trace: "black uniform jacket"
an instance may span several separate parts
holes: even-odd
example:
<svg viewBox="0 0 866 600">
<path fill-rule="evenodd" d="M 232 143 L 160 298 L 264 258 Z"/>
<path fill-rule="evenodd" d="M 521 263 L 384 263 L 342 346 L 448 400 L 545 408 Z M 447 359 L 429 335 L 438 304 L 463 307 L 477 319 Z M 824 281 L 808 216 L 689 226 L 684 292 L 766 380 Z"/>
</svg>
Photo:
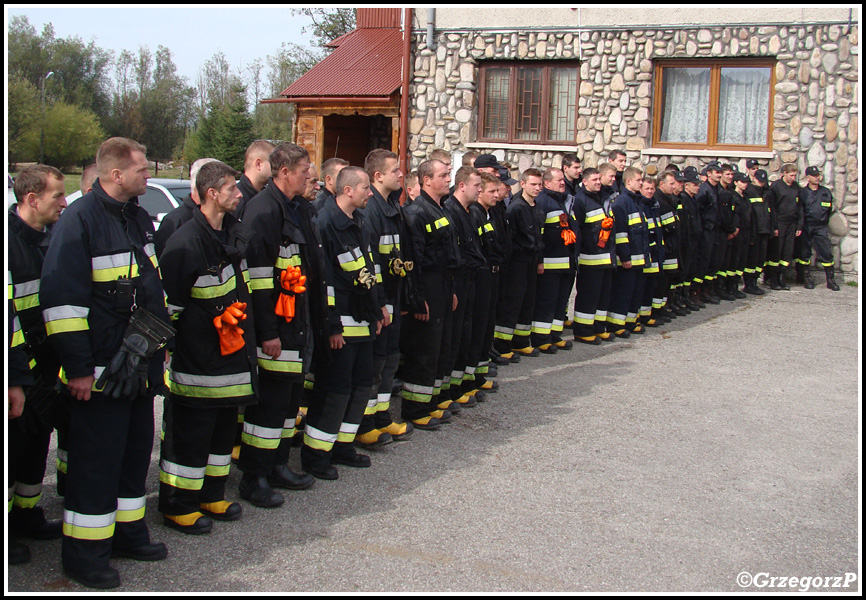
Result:
<svg viewBox="0 0 866 600">
<path fill-rule="evenodd" d="M 801 188 L 796 182 L 792 185 L 788 185 L 780 178 L 771 185 L 764 195 L 764 199 L 769 205 L 775 216 L 777 226 L 782 223 L 796 224 L 796 230 L 802 230 L 804 219 L 802 205 L 800 201 L 800 196 Z"/>
<path fill-rule="evenodd" d="M 481 249 L 488 267 L 497 269 L 504 264 L 507 259 L 508 247 L 507 242 L 509 241 L 504 218 L 497 222 L 495 211 L 496 206 L 492 207 L 489 211 L 479 203 L 470 204 L 469 210 L 473 225 L 476 229 L 481 245 Z"/>
<path fill-rule="evenodd" d="M 40 291 L 40 302 L 48 336 L 58 355 L 62 366 L 61 381 L 92 375 L 98 378 L 120 348 L 134 306 L 142 307 L 165 321 L 169 321 L 154 245 L 154 231 L 151 218 L 134 197 L 124 204 L 108 196 L 97 179 L 92 190 L 67 208 L 53 230 L 51 243 L 44 261 Z M 163 363 L 158 353 L 149 363 L 149 378 L 151 385 L 163 383 Z"/>
<path fill-rule="evenodd" d="M 719 185 L 714 186 L 707 182 L 702 182 L 697 193 L 694 198 L 700 217 L 701 226 L 704 230 L 713 231 L 722 227 L 721 216 L 721 207 L 719 194 L 721 189 Z"/>
<path fill-rule="evenodd" d="M 415 260 L 414 269 L 417 273 L 417 281 L 421 281 L 429 275 L 444 274 L 455 271 L 462 265 L 457 232 L 444 210 L 423 189 L 410 207 L 405 210 Z M 426 283 L 418 286 L 418 298 L 422 306 L 426 299 L 424 287 Z"/>
<path fill-rule="evenodd" d="M 657 189 L 654 198 L 659 207 L 665 251 L 663 256 L 662 269 L 669 272 L 677 269 L 680 256 L 680 248 L 679 237 L 680 221 L 677 210 L 678 199 Z"/>
<path fill-rule="evenodd" d="M 478 229 L 474 224 L 470 214 L 453 195 L 444 201 L 444 209 L 450 220 L 455 227 L 458 234 L 458 241 L 462 264 L 461 269 L 470 274 L 480 267 L 485 266 L 486 262 L 481 246 L 481 242 L 478 233 Z"/>
<path fill-rule="evenodd" d="M 580 229 L 578 265 L 580 269 L 613 268 L 616 264 L 616 244 L 614 228 L 610 230 L 608 239 L 604 246 L 599 246 L 599 237 L 601 233 L 604 219 L 614 217 L 609 202 L 606 207 L 601 192 L 588 192 L 582 184 L 577 190 L 573 209 L 574 215 Z"/>
<path fill-rule="evenodd" d="M 750 204 L 751 214 L 752 233 L 756 235 L 762 234 L 765 235 L 771 234 L 776 228 L 773 214 L 768 203 L 764 201 L 764 193 L 763 188 L 758 187 L 750 183 L 746 188 L 745 195 Z"/>
<path fill-rule="evenodd" d="M 640 267 L 642 268 L 650 264 L 649 245 L 650 243 L 646 218 L 640 206 L 642 196 L 626 189 L 612 202 L 612 211 L 614 215 L 615 246 L 617 257 L 617 265 L 630 261 L 633 268 Z"/>
<path fill-rule="evenodd" d="M 229 214 L 225 215 L 221 234 L 214 231 L 198 207 L 189 221 L 172 236 L 163 253 L 162 271 L 170 317 L 177 331 L 171 361 L 169 380 L 172 401 L 195 407 L 214 407 L 246 405 L 256 402 L 255 391 L 257 386 L 256 343 L 246 252 L 254 233 Z M 247 318 L 239 323 L 246 347 L 224 357 L 220 350 L 219 336 L 213 321 L 235 302 L 246 303 Z"/>
<path fill-rule="evenodd" d="M 7 248 L 9 271 L 11 278 L 11 297 L 27 344 L 21 348 L 27 352 L 29 360 L 35 360 L 34 373 L 45 385 L 53 387 L 60 367 L 60 363 L 52 346 L 48 342 L 39 300 L 40 282 L 44 258 L 50 242 L 51 228 L 37 232 L 17 215 L 17 205 L 13 205 L 8 212 L 8 231 Z"/>
<path fill-rule="evenodd" d="M 832 194 L 828 188 L 823 186 L 819 186 L 816 191 L 807 186 L 801 188 L 800 195 L 803 207 L 805 226 L 812 229 L 828 226 L 830 217 L 834 210 L 834 203 Z"/>
<path fill-rule="evenodd" d="M 371 186 L 372 195 L 365 209 L 356 210 L 362 228 L 370 238 L 373 257 L 378 270 L 381 274 L 382 290 L 386 303 L 393 308 L 399 305 L 403 282 L 408 277 L 412 277 L 412 271 L 403 277 L 395 274 L 392 268 L 393 259 L 410 260 L 404 248 L 408 241 L 406 225 L 399 202 L 401 189 L 391 193 L 387 199 L 382 196 L 376 188 Z"/>
<path fill-rule="evenodd" d="M 579 247 L 580 229 L 575 220 L 573 213 L 566 210 L 566 194 L 543 188 L 536 199 L 536 205 L 539 211 L 544 214 L 544 226 L 542 230 L 542 260 L 545 270 L 566 270 L 576 268 L 577 258 L 577 251 Z M 566 245 L 562 235 L 562 219 L 565 219 L 566 227 L 574 233 L 576 239 L 575 243 Z"/>
<path fill-rule="evenodd" d="M 375 277 L 377 266 L 372 254 L 370 235 L 359 225 L 363 217 L 355 211 L 351 219 L 339 206 L 335 199 L 328 199 L 321 208 L 315 222 L 321 236 L 326 264 L 327 279 L 331 283 L 333 291 L 329 319 L 331 335 L 341 334 L 347 343 L 372 340 L 375 335 L 377 321 L 384 319 L 382 310 L 386 305 L 379 278 Z M 374 280 L 370 288 L 362 284 L 360 276 L 364 269 Z"/>
<path fill-rule="evenodd" d="M 270 178 L 266 187 L 249 202 L 244 212 L 244 224 L 256 232 L 250 244 L 247 256 L 254 308 L 259 369 L 270 376 L 292 380 L 303 380 L 303 373 L 309 372 L 313 351 L 327 354 L 329 349 L 328 300 L 326 273 L 319 234 L 312 223 L 313 212 L 308 201 L 300 196 L 288 199 Z M 278 297 L 282 292 L 281 273 L 290 266 L 299 267 L 306 278 L 306 291 L 295 298 L 295 316 L 290 322 L 275 313 Z M 278 338 L 280 338 L 283 352 L 275 360 L 263 353 L 260 343 Z"/>
<path fill-rule="evenodd" d="M 512 242 L 511 260 L 527 261 L 541 263 L 543 247 L 542 232 L 544 225 L 545 216 L 538 204 L 530 206 L 520 192 L 512 200 L 505 211 Z"/>
</svg>

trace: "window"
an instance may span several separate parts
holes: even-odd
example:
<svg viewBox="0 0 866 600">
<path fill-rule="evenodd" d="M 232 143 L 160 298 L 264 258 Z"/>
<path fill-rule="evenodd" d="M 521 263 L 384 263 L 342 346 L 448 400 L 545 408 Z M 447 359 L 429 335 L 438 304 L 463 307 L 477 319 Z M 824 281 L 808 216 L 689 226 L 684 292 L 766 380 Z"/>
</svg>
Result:
<svg viewBox="0 0 866 600">
<path fill-rule="evenodd" d="M 576 139 L 578 84 L 579 67 L 575 61 L 544 62 L 540 61 L 523 61 L 519 63 L 493 62 L 482 64 L 480 76 L 480 141 L 494 141 L 506 143 L 574 144 Z"/>
<path fill-rule="evenodd" d="M 697 61 L 660 61 L 656 63 L 653 142 L 653 146 L 681 148 L 772 149 L 772 91 L 775 85 L 775 61 L 762 59 Z"/>
</svg>

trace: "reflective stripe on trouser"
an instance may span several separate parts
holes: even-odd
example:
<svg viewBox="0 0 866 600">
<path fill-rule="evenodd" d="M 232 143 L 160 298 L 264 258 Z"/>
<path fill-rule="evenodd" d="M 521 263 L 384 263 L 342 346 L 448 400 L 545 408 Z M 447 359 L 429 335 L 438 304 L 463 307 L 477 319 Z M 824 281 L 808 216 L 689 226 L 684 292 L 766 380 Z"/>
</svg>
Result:
<svg viewBox="0 0 866 600">
<path fill-rule="evenodd" d="M 301 380 L 293 381 L 269 376 L 264 372 L 260 372 L 259 381 L 259 403 L 245 407 L 243 429 L 240 454 L 238 464 L 243 473 L 259 476 L 267 476 L 275 466 L 284 465 L 288 461 L 296 419 L 301 402 L 304 384 Z"/>
<path fill-rule="evenodd" d="M 828 227 L 815 227 L 805 226 L 799 239 L 798 237 L 799 245 L 797 256 L 798 260 L 804 264 L 810 265 L 813 247 L 816 255 L 816 262 L 823 268 L 835 266 L 829 235 Z"/>
<path fill-rule="evenodd" d="M 171 515 L 183 515 L 198 511 L 200 503 L 218 502 L 225 499 L 225 488 L 230 466 L 232 448 L 237 420 L 237 407 L 203 408 L 193 408 L 179 404 L 171 398 L 165 402 L 164 418 L 165 436 L 161 445 L 159 469 L 159 512 Z"/>
<path fill-rule="evenodd" d="M 641 322 L 645 322 L 651 317 L 653 305 L 653 299 L 659 276 L 658 274 L 648 275 L 644 274 L 644 285 L 639 314 Z"/>
<path fill-rule="evenodd" d="M 614 269 L 607 268 L 601 269 L 593 269 L 585 268 L 578 274 L 576 282 L 575 315 L 572 326 L 574 335 L 578 337 L 589 337 L 596 334 L 604 333 L 607 329 L 607 317 L 611 293 Z"/>
<path fill-rule="evenodd" d="M 424 322 L 409 314 L 402 324 L 407 342 L 404 348 L 404 356 L 402 400 L 401 413 L 403 419 L 412 420 L 428 416 L 433 409 L 433 399 L 437 377 L 441 377 L 439 373 L 439 360 L 442 341 L 447 325 L 450 336 L 451 302 L 451 280 L 443 273 L 428 273 L 421 277 L 421 284 L 429 310 L 429 319 Z"/>
<path fill-rule="evenodd" d="M 52 428 L 29 402 L 25 402 L 22 415 L 17 418 L 9 420 L 7 441 L 9 501 L 18 508 L 34 508 L 41 498 L 42 486 L 46 465 Z M 27 388 L 27 394 L 32 392 L 37 388 Z"/>
<path fill-rule="evenodd" d="M 495 317 L 493 309 L 495 300 L 494 285 L 498 285 L 498 274 L 492 273 L 490 267 L 485 267 L 477 270 L 474 277 L 475 285 L 475 293 L 473 301 L 468 366 L 475 367 L 474 379 L 465 381 L 463 385 L 463 391 L 467 392 L 478 388 L 486 382 L 484 376 L 487 372 L 488 357 L 493 337 L 493 328 L 495 324 Z"/>
<path fill-rule="evenodd" d="M 501 328 L 514 330 L 514 337 L 508 342 L 495 334 L 494 347 L 499 353 L 508 353 L 514 348 L 522 348 L 530 344 L 528 337 L 530 333 L 536 292 L 537 272 L 537 262 L 530 260 L 511 260 L 503 269 L 500 279 L 499 297 L 496 308 L 496 323 L 497 331 Z"/>
<path fill-rule="evenodd" d="M 565 319 L 569 297 L 574 280 L 574 273 L 571 269 L 547 271 L 537 276 L 537 281 L 531 338 L 531 345 L 535 347 L 561 341 L 562 324 Z"/>
<path fill-rule="evenodd" d="M 153 396 L 149 394 L 133 401 L 106 400 L 101 393 L 95 392 L 87 403 L 70 399 L 70 428 L 62 548 L 62 561 L 64 568 L 80 571 L 108 568 L 112 544 L 125 548 L 137 547 L 150 543 L 149 534 L 144 519 L 145 484 L 150 463 L 153 438 Z"/>
<path fill-rule="evenodd" d="M 643 295 L 644 282 L 645 278 L 644 274 L 638 269 L 633 268 L 629 269 L 618 267 L 614 273 L 612 286 L 610 306 L 608 314 L 609 329 L 618 330 L 624 328 L 633 329 L 636 322 L 638 312 Z"/>
<path fill-rule="evenodd" d="M 369 398 L 372 385 L 373 340 L 345 344 L 340 350 L 331 350 L 331 362 L 327 364 L 317 364 L 315 373 L 317 384 L 314 389 L 306 418 L 304 444 L 301 450 L 301 460 L 305 470 L 312 466 L 329 466 L 332 452 L 345 452 L 349 450 L 356 434 Z"/>
</svg>

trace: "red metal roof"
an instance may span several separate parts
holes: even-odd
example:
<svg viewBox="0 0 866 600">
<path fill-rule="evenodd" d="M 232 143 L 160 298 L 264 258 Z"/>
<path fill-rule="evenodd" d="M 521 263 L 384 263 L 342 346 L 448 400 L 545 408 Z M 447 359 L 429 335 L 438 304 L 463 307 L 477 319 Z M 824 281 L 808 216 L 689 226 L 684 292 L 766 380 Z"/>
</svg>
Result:
<svg viewBox="0 0 866 600">
<path fill-rule="evenodd" d="M 401 86 L 402 34 L 401 29 L 385 28 L 365 28 L 356 30 L 339 38 L 339 45 L 331 54 L 283 91 L 280 96 L 292 99 L 327 97 L 371 96 L 380 97 L 389 96 Z"/>
</svg>

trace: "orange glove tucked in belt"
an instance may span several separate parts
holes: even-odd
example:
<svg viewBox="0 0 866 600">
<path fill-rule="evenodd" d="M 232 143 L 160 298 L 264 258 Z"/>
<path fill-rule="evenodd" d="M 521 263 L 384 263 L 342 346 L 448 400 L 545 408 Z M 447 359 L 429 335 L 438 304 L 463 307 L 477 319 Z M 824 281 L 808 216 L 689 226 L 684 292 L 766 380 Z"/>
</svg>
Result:
<svg viewBox="0 0 866 600">
<path fill-rule="evenodd" d="M 563 214 L 564 215 L 560 215 L 560 224 L 562 228 L 561 232 L 561 236 L 566 246 L 571 245 L 575 243 L 577 238 L 574 232 L 568 225 L 568 220 L 567 216 Z"/>
<path fill-rule="evenodd" d="M 220 315 L 214 318 L 213 323 L 219 334 L 220 350 L 223 356 L 236 352 L 244 347 L 243 330 L 238 326 L 239 321 L 245 320 L 247 316 L 244 312 L 246 308 L 246 303 L 236 302 L 231 305 Z"/>
<path fill-rule="evenodd" d="M 610 217 L 605 217 L 602 221 L 602 228 L 599 234 L 598 247 L 604 248 L 609 240 L 610 234 L 613 228 L 614 220 Z"/>
<path fill-rule="evenodd" d="M 306 281 L 306 276 L 301 274 L 300 267 L 290 266 L 280 274 L 282 290 L 278 298 L 275 308 L 275 314 L 285 317 L 287 322 L 291 322 L 295 315 L 295 294 L 299 294 L 306 291 L 305 283 Z"/>
</svg>

